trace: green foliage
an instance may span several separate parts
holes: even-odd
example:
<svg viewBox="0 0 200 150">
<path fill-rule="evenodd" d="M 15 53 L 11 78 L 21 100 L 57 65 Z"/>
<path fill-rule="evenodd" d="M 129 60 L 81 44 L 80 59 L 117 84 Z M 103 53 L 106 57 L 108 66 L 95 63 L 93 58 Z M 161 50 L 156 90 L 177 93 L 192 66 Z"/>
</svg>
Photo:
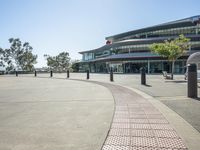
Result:
<svg viewBox="0 0 200 150">
<path fill-rule="evenodd" d="M 67 71 L 65 70 L 68 69 L 70 64 L 70 60 L 69 53 L 67 52 L 62 52 L 60 53 L 56 56 L 52 56 L 45 54 L 44 57 L 46 58 L 47 62 L 47 66 L 51 67 L 50 68 L 50 69 L 61 72 L 63 71 Z"/>
<path fill-rule="evenodd" d="M 167 40 L 163 43 L 155 43 L 150 46 L 151 51 L 155 53 L 160 55 L 161 56 L 165 57 L 170 61 L 174 61 L 178 59 L 178 58 L 184 54 L 189 47 L 189 41 L 191 40 L 185 37 L 183 36 L 185 35 L 180 35 L 179 37 L 173 40 Z"/>
<path fill-rule="evenodd" d="M 189 46 L 190 39 L 187 38 L 183 35 L 179 35 L 179 37 L 173 40 L 167 40 L 163 42 L 165 43 L 155 43 L 150 46 L 150 48 L 152 52 L 157 54 L 166 58 L 170 61 L 172 62 L 172 80 L 173 78 L 174 68 L 174 64 L 176 60 L 184 54 L 189 47 L 190 45 Z"/>
<path fill-rule="evenodd" d="M 1 47 L 0 50 L 0 66 L 4 66 L 4 51 Z"/>
<path fill-rule="evenodd" d="M 28 42 L 22 43 L 19 38 L 9 38 L 10 48 L 3 50 L 3 55 L 4 55 L 3 59 L 5 64 L 6 62 L 6 70 L 9 71 L 15 69 L 21 69 L 25 71 L 32 71 L 34 68 L 34 64 L 38 63 L 37 62 L 37 55 L 34 55 L 32 52 L 33 48 L 30 46 Z"/>
</svg>

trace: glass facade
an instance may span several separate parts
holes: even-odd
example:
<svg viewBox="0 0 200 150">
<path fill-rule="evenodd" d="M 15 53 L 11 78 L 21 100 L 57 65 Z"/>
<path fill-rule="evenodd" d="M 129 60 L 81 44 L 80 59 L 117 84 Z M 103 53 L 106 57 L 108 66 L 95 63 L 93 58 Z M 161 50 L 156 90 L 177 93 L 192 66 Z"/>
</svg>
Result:
<svg viewBox="0 0 200 150">
<path fill-rule="evenodd" d="M 114 72 L 123 73 L 139 73 L 141 67 L 145 67 L 148 73 L 161 73 L 164 71 L 171 72 L 171 63 L 164 58 L 160 56 L 156 57 L 151 56 L 150 49 L 150 45 L 154 43 L 158 43 L 163 42 L 168 39 L 172 39 L 181 34 L 185 35 L 186 37 L 190 38 L 190 46 L 187 54 L 183 57 L 177 60 L 175 64 L 175 73 L 184 73 L 185 69 L 186 61 L 189 55 L 194 52 L 200 51 L 200 16 L 194 16 L 196 17 L 187 18 L 180 21 L 176 21 L 151 27 L 124 33 L 106 38 L 107 41 L 105 45 L 100 48 L 91 51 L 81 52 L 83 56 L 82 59 L 84 63 L 82 66 L 82 70 L 89 68 L 91 72 L 109 72 L 112 66 Z M 136 57 L 128 57 L 129 55 L 132 56 L 134 55 Z M 115 55 L 117 57 L 111 57 Z"/>
<path fill-rule="evenodd" d="M 135 39 L 150 38 L 155 37 L 159 37 L 174 36 L 182 34 L 187 35 L 196 34 L 200 34 L 200 25 L 198 24 L 194 26 L 173 28 L 159 30 L 149 31 L 150 32 L 145 32 L 134 34 L 130 36 L 126 36 L 121 38 L 114 39 L 113 42 L 116 42 L 124 40 Z"/>
<path fill-rule="evenodd" d="M 149 48 L 151 44 L 147 44 L 143 43 L 144 44 L 128 45 L 124 46 L 120 46 L 113 48 L 108 49 L 110 50 L 106 50 L 98 52 L 86 53 L 83 54 L 83 59 L 84 61 L 91 60 L 104 57 L 115 54 L 121 54 L 130 53 L 134 53 L 149 52 L 150 50 Z M 200 41 L 192 41 L 190 42 L 191 48 L 188 50 L 195 50 L 193 51 L 198 50 L 196 51 L 200 50 Z"/>
<path fill-rule="evenodd" d="M 111 55 L 110 54 L 110 50 L 105 50 L 103 51 L 95 52 L 94 54 L 95 58 L 99 58 L 107 56 Z"/>
<path fill-rule="evenodd" d="M 85 61 L 94 59 L 94 53 L 84 53 L 82 57 L 82 60 Z"/>
</svg>

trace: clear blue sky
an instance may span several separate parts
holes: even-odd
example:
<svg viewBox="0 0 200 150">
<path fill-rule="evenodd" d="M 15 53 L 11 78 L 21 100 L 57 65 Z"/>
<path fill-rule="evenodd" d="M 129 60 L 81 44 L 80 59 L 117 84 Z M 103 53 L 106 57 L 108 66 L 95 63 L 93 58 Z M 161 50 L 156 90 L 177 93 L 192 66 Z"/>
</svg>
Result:
<svg viewBox="0 0 200 150">
<path fill-rule="evenodd" d="M 55 55 L 63 51 L 68 51 L 72 59 L 79 59 L 82 57 L 77 52 L 97 48 L 105 44 L 105 37 L 123 32 L 145 27 L 196 15 L 200 15 L 200 0 L 0 0 L 0 47 L 4 48 L 8 48 L 8 39 L 12 37 L 19 38 L 23 41 L 27 41 L 33 46 L 34 50 L 33 52 L 39 55 L 37 67 L 44 66 L 46 65 L 43 55 L 46 54 Z"/>
</svg>

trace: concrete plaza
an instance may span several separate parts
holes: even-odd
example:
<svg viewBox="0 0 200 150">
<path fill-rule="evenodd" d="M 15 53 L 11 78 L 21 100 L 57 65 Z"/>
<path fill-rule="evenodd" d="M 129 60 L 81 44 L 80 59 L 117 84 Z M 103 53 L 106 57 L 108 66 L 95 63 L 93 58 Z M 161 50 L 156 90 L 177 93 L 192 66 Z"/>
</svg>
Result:
<svg viewBox="0 0 200 150">
<path fill-rule="evenodd" d="M 73 81 L 54 80 L 42 78 L 22 78 L 4 77 L 0 76 L 0 150 L 67 150 L 91 150 L 100 149 L 105 139 L 110 126 L 114 109 L 114 100 L 109 90 L 102 86 L 96 85 L 89 83 Z"/>
<path fill-rule="evenodd" d="M 187 97 L 187 81 L 184 80 L 184 75 L 176 75 L 175 74 L 173 82 L 172 80 L 165 80 L 162 75 L 147 75 L 147 85 L 145 86 L 140 84 L 141 80 L 140 75 L 136 74 L 129 74 L 131 75 L 123 74 L 114 74 L 114 80 L 113 84 L 115 84 L 137 89 L 144 92 L 158 100 L 159 100 L 166 105 L 171 109 L 177 113 L 187 121 L 196 129 L 200 132 L 200 104 L 199 99 L 192 99 Z M 109 74 L 90 74 L 90 80 L 94 81 L 98 81 L 108 83 L 110 83 L 109 78 Z M 86 73 L 71 73 L 70 76 L 71 79 L 86 79 Z M 54 74 L 54 77 L 61 78 L 65 78 L 67 74 Z M 198 95 L 200 98 L 200 82 L 198 85 Z M 46 75 L 42 75 L 44 76 L 48 76 L 47 73 Z"/>
<path fill-rule="evenodd" d="M 200 132 L 200 103 L 198 100 L 192 99 L 187 97 L 187 81 L 184 80 L 184 75 L 174 75 L 174 80 L 165 80 L 162 75 L 147 75 L 147 85 L 145 86 L 140 84 L 141 80 L 140 75 L 138 74 L 114 74 L 114 80 L 113 84 L 115 84 L 124 86 L 140 90 L 149 95 L 152 96 L 166 105 L 171 109 L 177 113 L 187 121 L 196 129 Z M 93 81 L 97 81 L 101 82 L 110 83 L 110 81 L 109 74 L 95 74 L 91 73 L 90 76 L 90 80 Z M 81 79 L 85 80 L 86 78 L 86 73 L 70 73 L 70 79 Z M 66 73 L 55 73 L 53 78 L 66 78 Z M 38 74 L 38 77 L 49 77 L 49 74 Z M 198 85 L 198 95 L 200 98 L 200 82 Z M 32 77 L 34 75 L 32 74 L 30 75 L 21 75 L 28 77 L 28 76 Z"/>
<path fill-rule="evenodd" d="M 140 75 L 126 75 L 114 74 L 114 82 L 109 82 L 109 74 L 90 74 L 90 83 L 87 82 L 85 73 L 70 73 L 70 80 L 66 80 L 66 74 L 60 74 L 58 73 L 53 75 L 53 79 L 49 78 L 49 74 L 38 74 L 37 78 L 33 77 L 33 74 L 25 75 L 19 75 L 18 78 L 13 75 L 0 78 L 1 83 L 0 90 L 1 101 L 0 105 L 1 117 L 3 121 L 0 125 L 0 131 L 3 133 L 1 138 L 7 137 L 0 145 L 7 149 L 27 149 L 27 145 L 33 149 L 65 149 L 100 149 L 105 139 L 111 124 L 114 111 L 114 99 L 117 107 L 116 100 L 122 96 L 121 100 L 127 100 L 129 94 L 124 94 L 129 90 L 119 90 L 121 86 L 128 89 L 136 89 L 132 92 L 137 93 L 152 103 L 154 107 L 160 111 L 185 141 L 187 147 L 191 149 L 198 149 L 198 144 L 197 139 L 200 139 L 200 135 L 198 131 L 200 127 L 199 117 L 200 109 L 199 101 L 192 99 L 186 98 L 187 84 L 181 75 L 175 76 L 175 81 L 164 80 L 161 75 L 147 75 L 147 86 L 140 85 Z M 110 142 L 106 141 L 103 149 L 108 150 L 112 149 L 112 141 L 117 139 L 111 139 Z M 118 108 L 126 112 L 129 111 L 134 112 L 133 107 L 127 107 L 125 111 L 123 105 Z M 109 83 L 117 87 L 117 94 L 109 87 Z M 139 118 L 146 122 L 149 118 Z M 120 147 L 114 143 L 115 150 Z M 117 123 L 123 120 L 123 118 L 118 118 Z M 131 99 L 134 100 L 135 96 L 129 98 L 131 104 Z M 25 136 L 29 137 L 29 141 L 26 141 Z M 186 149 L 184 146 L 176 148 Z M 19 138 L 14 136 L 18 135 L 20 139 L 16 141 Z M 146 110 L 141 107 L 141 111 Z M 40 130 L 34 130 L 35 127 Z M 129 139 L 132 140 L 132 134 Z M 79 123 L 80 124 L 80 131 L 79 132 Z M 167 136 L 168 132 L 163 137 Z M 78 147 L 78 142 L 81 142 Z M 48 147 L 49 143 L 52 146 Z M 128 122 L 121 122 L 126 124 Z M 150 137 L 143 137 L 147 139 Z M 133 118 L 129 118 L 131 121 Z M 158 140 L 160 137 L 156 137 Z M 19 145 L 20 141 L 22 145 Z M 128 102 L 126 105 L 129 106 Z M 131 149 L 126 147 L 124 148 Z"/>
</svg>

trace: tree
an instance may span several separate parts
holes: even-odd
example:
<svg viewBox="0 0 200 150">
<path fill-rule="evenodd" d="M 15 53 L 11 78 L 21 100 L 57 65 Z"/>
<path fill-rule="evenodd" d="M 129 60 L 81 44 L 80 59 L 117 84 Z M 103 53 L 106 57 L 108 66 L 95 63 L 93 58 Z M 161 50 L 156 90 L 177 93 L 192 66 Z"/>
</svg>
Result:
<svg viewBox="0 0 200 150">
<path fill-rule="evenodd" d="M 66 71 L 66 69 L 68 69 L 70 64 L 70 60 L 69 53 L 67 52 L 62 52 L 60 53 L 56 56 L 52 56 L 45 54 L 44 57 L 46 58 L 47 62 L 47 66 L 51 67 L 49 68 L 54 70 L 56 71 L 63 72 L 61 71 Z"/>
<path fill-rule="evenodd" d="M 4 51 L 1 47 L 0 49 L 0 66 L 3 66 L 4 68 Z"/>
<path fill-rule="evenodd" d="M 172 68 L 171 79 L 173 79 L 174 69 L 174 65 L 176 60 L 184 54 L 189 47 L 189 45 L 190 39 L 187 38 L 183 35 L 179 35 L 179 37 L 172 40 L 167 40 L 163 42 L 165 43 L 155 43 L 150 46 L 151 51 L 159 55 L 168 59 L 172 64 Z"/>
<path fill-rule="evenodd" d="M 11 44 L 9 49 L 5 49 L 4 52 L 4 60 L 7 64 L 6 69 L 8 71 L 15 69 L 21 69 L 25 71 L 32 71 L 34 68 L 34 64 L 38 63 L 37 62 L 37 55 L 34 55 L 32 52 L 33 48 L 30 46 L 28 42 L 22 43 L 19 38 L 13 39 L 15 38 L 10 38 L 9 41 L 10 45 Z"/>
<path fill-rule="evenodd" d="M 22 54 L 18 56 L 18 62 L 19 66 L 23 69 L 21 70 L 32 71 L 33 71 L 34 67 L 34 63 L 35 64 L 37 63 L 36 59 L 37 61 L 37 55 L 34 55 L 32 52 L 33 48 L 30 46 L 28 42 L 25 42 L 23 45 L 22 51 L 24 52 Z"/>
</svg>

